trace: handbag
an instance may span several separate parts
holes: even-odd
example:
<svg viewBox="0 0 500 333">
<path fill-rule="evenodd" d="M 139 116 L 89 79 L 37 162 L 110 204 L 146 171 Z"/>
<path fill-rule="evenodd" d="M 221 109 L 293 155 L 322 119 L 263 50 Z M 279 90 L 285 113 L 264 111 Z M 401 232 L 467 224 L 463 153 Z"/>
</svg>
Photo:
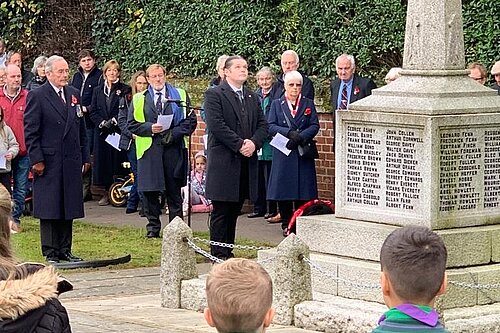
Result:
<svg viewBox="0 0 500 333">
<path fill-rule="evenodd" d="M 319 153 L 316 144 L 316 140 L 311 140 L 309 141 L 301 144 L 297 146 L 299 156 L 306 159 L 315 159 L 319 158 Z M 282 110 L 286 121 L 289 128 L 292 130 L 292 127 L 289 119 L 283 110 Z"/>
</svg>

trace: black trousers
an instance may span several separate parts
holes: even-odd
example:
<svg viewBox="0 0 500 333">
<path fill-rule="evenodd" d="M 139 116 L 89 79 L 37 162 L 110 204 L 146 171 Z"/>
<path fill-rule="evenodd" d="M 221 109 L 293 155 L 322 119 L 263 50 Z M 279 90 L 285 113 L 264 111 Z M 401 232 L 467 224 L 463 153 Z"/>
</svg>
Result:
<svg viewBox="0 0 500 333">
<path fill-rule="evenodd" d="M 283 230 L 288 227 L 288 225 L 292 216 L 296 209 L 303 205 L 306 201 L 302 200 L 288 200 L 286 201 L 278 201 L 278 204 L 281 217 L 282 227 Z"/>
<path fill-rule="evenodd" d="M 56 257 L 60 254 L 70 252 L 72 245 L 72 230 L 73 220 L 47 219 L 40 219 L 40 231 L 42 252 L 43 256 L 54 256 Z"/>
<path fill-rule="evenodd" d="M 237 219 L 240 214 L 245 199 L 249 198 L 250 189 L 249 188 L 250 184 L 249 180 L 248 159 L 244 158 L 241 162 L 239 198 L 239 202 L 212 200 L 213 209 L 211 214 L 210 223 L 210 239 L 213 241 L 221 242 L 229 244 L 234 244 L 235 239 L 236 225 Z M 211 246 L 211 254 L 216 257 L 223 259 L 229 258 L 233 256 L 232 249 L 218 246 Z"/>
<path fill-rule="evenodd" d="M 210 220 L 210 240 L 230 244 L 234 244 L 235 238 L 237 219 L 241 211 L 243 205 L 243 201 L 237 202 L 212 201 L 213 208 Z M 211 254 L 216 257 L 226 259 L 232 257 L 232 249 L 218 246 L 211 246 Z"/>
</svg>

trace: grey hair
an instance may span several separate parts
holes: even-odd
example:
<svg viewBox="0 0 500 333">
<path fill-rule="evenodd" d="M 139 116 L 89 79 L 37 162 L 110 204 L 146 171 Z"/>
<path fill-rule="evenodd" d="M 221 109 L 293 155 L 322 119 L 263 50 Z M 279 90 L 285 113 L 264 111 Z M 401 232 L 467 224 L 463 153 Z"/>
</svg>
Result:
<svg viewBox="0 0 500 333">
<path fill-rule="evenodd" d="M 303 78 L 301 74 L 297 71 L 291 71 L 287 73 L 286 73 L 284 77 L 284 81 L 285 87 L 288 83 L 288 82 L 294 79 L 298 79 L 302 85 L 303 81 Z"/>
<path fill-rule="evenodd" d="M 37 68 L 42 66 L 45 65 L 46 62 L 48 58 L 45 56 L 38 56 L 34 61 L 34 63 L 31 72 L 36 75 L 37 75 Z"/>
<path fill-rule="evenodd" d="M 271 68 L 267 66 L 265 66 L 260 69 L 259 70 L 255 75 L 256 79 L 257 78 L 261 75 L 266 74 L 270 74 L 274 81 L 275 77 L 275 75 Z"/>
<path fill-rule="evenodd" d="M 298 65 L 300 61 L 298 54 L 293 50 L 287 50 L 283 52 L 281 56 L 281 60 L 284 56 L 289 55 L 290 55 L 294 56 L 296 62 Z"/>
<path fill-rule="evenodd" d="M 11 57 L 15 54 L 19 54 L 21 56 L 21 60 L 22 60 L 22 56 L 20 52 L 18 51 L 12 50 L 8 52 L 7 51 L 6 59 L 5 63 L 10 63 L 10 61 Z"/>
<path fill-rule="evenodd" d="M 53 55 L 48 58 L 45 64 L 45 71 L 48 72 L 52 72 L 54 63 L 62 60 L 64 61 L 66 60 L 62 57 L 57 55 Z"/>
<path fill-rule="evenodd" d="M 5 72 L 6 70 L 6 66 L 4 65 L 0 65 L 0 71 L 4 70 L 3 71 Z"/>
<path fill-rule="evenodd" d="M 229 56 L 227 55 L 222 55 L 218 57 L 216 65 L 216 70 L 223 69 L 226 61 Z"/>
<path fill-rule="evenodd" d="M 354 70 L 355 68 L 355 61 L 354 56 L 347 54 L 342 54 L 336 58 L 336 67 L 338 67 L 338 64 L 341 58 L 346 58 L 350 61 L 353 68 Z"/>
</svg>

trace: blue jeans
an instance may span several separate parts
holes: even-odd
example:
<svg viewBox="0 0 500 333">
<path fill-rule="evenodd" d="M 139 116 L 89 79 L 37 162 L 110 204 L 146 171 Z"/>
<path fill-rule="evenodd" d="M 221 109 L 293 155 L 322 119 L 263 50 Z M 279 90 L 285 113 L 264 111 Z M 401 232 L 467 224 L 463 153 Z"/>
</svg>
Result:
<svg viewBox="0 0 500 333">
<path fill-rule="evenodd" d="M 130 148 L 127 152 L 127 156 L 131 166 L 131 170 L 134 176 L 134 183 L 132 187 L 128 198 L 127 205 L 127 209 L 137 209 L 140 200 L 142 196 L 137 190 L 137 184 L 138 180 L 137 175 L 137 160 L 135 144 L 133 141 Z"/>
<path fill-rule="evenodd" d="M 28 156 L 18 156 L 12 160 L 12 167 L 13 189 L 12 196 L 14 203 L 12 214 L 14 221 L 19 224 L 20 222 L 20 218 L 23 212 L 25 205 L 25 199 L 27 191 L 28 181 L 28 175 L 30 167 L 30 162 Z"/>
</svg>

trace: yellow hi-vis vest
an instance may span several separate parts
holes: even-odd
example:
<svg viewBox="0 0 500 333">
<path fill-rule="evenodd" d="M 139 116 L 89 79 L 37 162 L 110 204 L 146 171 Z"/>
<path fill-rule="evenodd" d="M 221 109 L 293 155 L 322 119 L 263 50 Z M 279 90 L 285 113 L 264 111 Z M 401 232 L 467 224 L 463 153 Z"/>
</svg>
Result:
<svg viewBox="0 0 500 333">
<path fill-rule="evenodd" d="M 138 92 L 133 97 L 134 115 L 134 119 L 139 122 L 145 122 L 144 106 L 145 102 L 145 92 Z M 146 137 L 136 136 L 135 142 L 136 148 L 136 153 L 137 159 L 141 159 L 144 154 L 152 145 L 152 137 Z M 180 98 L 184 105 L 186 105 L 186 90 L 179 88 L 175 88 L 179 91 Z M 184 117 L 186 117 L 187 112 L 186 107 L 182 107 L 184 112 Z M 184 137 L 186 148 L 188 143 L 187 141 L 188 137 Z"/>
</svg>

